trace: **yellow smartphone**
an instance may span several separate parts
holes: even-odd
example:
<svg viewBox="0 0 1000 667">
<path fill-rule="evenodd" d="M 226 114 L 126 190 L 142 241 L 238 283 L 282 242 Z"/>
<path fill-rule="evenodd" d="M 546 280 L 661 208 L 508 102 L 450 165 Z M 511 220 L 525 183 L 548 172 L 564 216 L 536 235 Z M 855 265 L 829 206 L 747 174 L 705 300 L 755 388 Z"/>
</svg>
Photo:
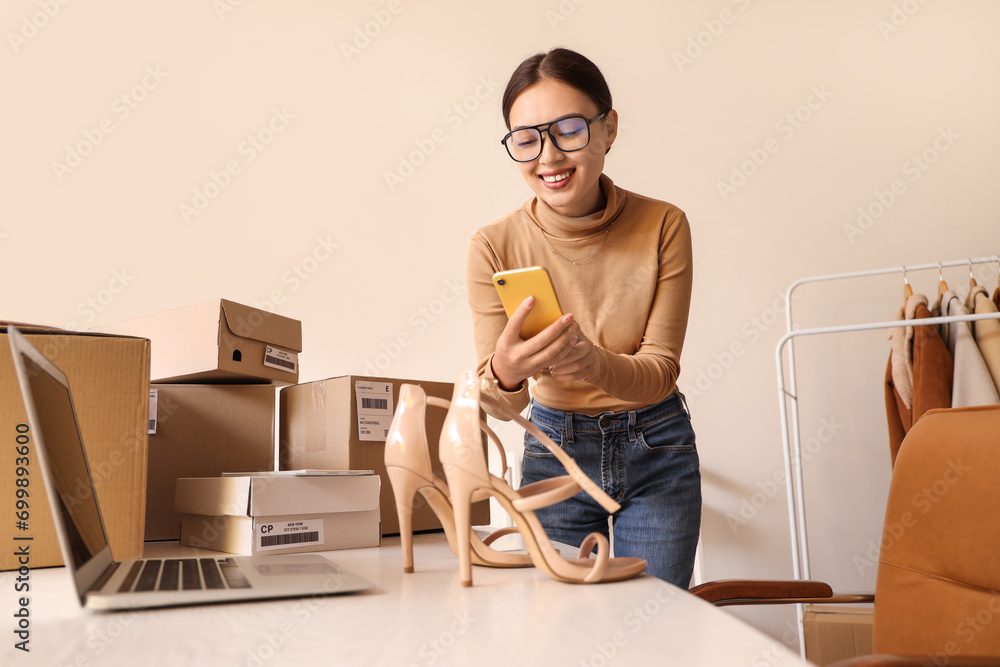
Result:
<svg viewBox="0 0 1000 667">
<path fill-rule="evenodd" d="M 521 337 L 526 340 L 536 335 L 548 326 L 560 318 L 563 314 L 550 277 L 546 269 L 540 265 L 526 268 L 498 272 L 493 275 L 493 282 L 506 312 L 509 318 L 525 299 L 530 296 L 535 296 L 535 305 L 524 322 L 520 333 Z"/>
</svg>

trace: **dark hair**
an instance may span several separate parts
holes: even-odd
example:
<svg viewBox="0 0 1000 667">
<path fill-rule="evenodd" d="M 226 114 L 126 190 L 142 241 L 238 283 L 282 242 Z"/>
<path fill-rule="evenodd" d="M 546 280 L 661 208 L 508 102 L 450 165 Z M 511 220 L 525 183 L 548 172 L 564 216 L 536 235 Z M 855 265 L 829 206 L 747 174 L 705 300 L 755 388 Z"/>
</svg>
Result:
<svg viewBox="0 0 1000 667">
<path fill-rule="evenodd" d="M 606 80 L 597 66 L 583 55 L 565 48 L 555 48 L 546 53 L 538 53 L 526 59 L 515 69 L 508 82 L 502 98 L 502 110 L 506 127 L 510 129 L 510 113 L 513 103 L 524 91 L 546 78 L 551 78 L 575 88 L 588 96 L 598 105 L 600 113 L 613 109 L 612 96 Z"/>
</svg>

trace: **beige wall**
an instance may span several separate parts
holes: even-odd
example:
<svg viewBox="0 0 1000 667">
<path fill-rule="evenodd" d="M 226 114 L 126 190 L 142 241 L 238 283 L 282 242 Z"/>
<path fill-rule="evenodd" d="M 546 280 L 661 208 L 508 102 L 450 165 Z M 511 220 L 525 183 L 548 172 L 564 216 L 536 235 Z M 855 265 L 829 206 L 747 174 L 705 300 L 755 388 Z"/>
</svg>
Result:
<svg viewBox="0 0 1000 667">
<path fill-rule="evenodd" d="M 706 578 L 791 575 L 779 434 L 773 347 L 784 329 L 779 297 L 796 277 L 998 254 L 996 156 L 1000 136 L 1000 4 L 986 0 L 939 2 L 908 0 L 674 2 L 589 0 L 483 3 L 450 0 L 337 2 L 106 2 L 60 4 L 54 0 L 7 0 L 3 9 L 4 216 L 0 220 L 3 318 L 82 328 L 218 297 L 267 306 L 304 322 L 303 381 L 354 372 L 443 380 L 475 362 L 463 277 L 466 243 L 472 231 L 520 204 L 531 194 L 500 147 L 499 99 L 506 76 L 523 57 L 559 44 L 582 50 L 604 68 L 623 124 L 606 172 L 625 188 L 673 202 L 688 212 L 694 236 L 697 279 L 681 382 L 689 394 L 703 459 L 705 500 L 703 567 Z M 802 343 L 800 365 L 804 436 L 820 443 L 807 466 L 815 554 L 813 574 L 848 589 L 871 588 L 874 568 L 863 566 L 870 540 L 877 541 L 888 469 L 880 388 L 887 348 L 882 332 Z M 896 277 L 802 292 L 800 311 L 807 326 L 891 318 L 901 297 Z M 792 615 L 786 610 L 736 611 L 779 638 Z M 935 272 L 912 276 L 918 290 L 934 290 Z M 980 279 L 992 289 L 997 278 L 992 268 Z M 952 269 L 945 276 L 963 284 L 968 275 Z"/>
</svg>

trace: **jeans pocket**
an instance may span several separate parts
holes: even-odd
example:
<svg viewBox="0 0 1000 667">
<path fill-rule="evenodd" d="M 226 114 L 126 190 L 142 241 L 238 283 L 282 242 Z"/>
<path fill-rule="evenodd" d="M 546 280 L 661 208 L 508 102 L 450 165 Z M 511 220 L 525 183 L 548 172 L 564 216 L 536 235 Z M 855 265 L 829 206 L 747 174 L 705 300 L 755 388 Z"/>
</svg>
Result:
<svg viewBox="0 0 1000 667">
<path fill-rule="evenodd" d="M 553 458 L 556 456 L 546 447 L 532 434 L 526 433 L 524 444 L 524 454 L 529 457 L 536 458 Z M 533 423 L 558 446 L 564 448 L 562 433 L 562 429 L 543 423 L 538 423 Z"/>
<path fill-rule="evenodd" d="M 694 431 L 686 412 L 682 409 L 661 419 L 649 422 L 636 429 L 638 440 L 643 449 L 650 452 L 685 452 L 696 451 L 696 440 Z"/>
</svg>

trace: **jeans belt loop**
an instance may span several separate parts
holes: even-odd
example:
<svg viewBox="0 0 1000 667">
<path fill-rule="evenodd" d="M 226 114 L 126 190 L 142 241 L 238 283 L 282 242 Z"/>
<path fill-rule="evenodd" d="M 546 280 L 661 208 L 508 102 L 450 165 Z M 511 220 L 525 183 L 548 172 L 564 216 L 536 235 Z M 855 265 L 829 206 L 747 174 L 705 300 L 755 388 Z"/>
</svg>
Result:
<svg viewBox="0 0 1000 667">
<path fill-rule="evenodd" d="M 690 410 L 687 403 L 686 398 L 680 391 L 677 391 L 677 394 L 681 401 L 682 405 L 687 417 L 689 420 L 692 418 Z"/>
<path fill-rule="evenodd" d="M 630 410 L 628 413 L 628 436 L 630 442 L 634 442 L 637 436 L 636 431 L 636 411 Z"/>
<path fill-rule="evenodd" d="M 563 434 L 564 438 L 567 443 L 574 443 L 573 422 L 574 413 L 570 412 L 565 412 L 564 430 Z"/>
</svg>

